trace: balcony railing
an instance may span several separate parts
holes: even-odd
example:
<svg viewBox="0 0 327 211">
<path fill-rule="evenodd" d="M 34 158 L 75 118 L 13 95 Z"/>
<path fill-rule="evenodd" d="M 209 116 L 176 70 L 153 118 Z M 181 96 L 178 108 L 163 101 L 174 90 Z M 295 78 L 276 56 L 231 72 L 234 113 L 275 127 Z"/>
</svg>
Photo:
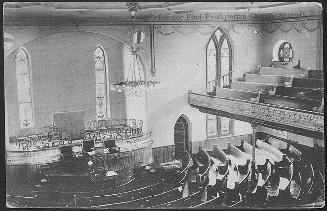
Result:
<svg viewBox="0 0 327 211">
<path fill-rule="evenodd" d="M 276 129 L 283 130 L 302 135 L 319 139 L 323 138 L 324 126 L 324 114 L 317 112 L 304 110 L 271 104 L 267 104 L 251 101 L 211 96 L 189 92 L 188 97 L 189 95 L 188 101 L 190 105 L 199 108 L 201 112 L 223 115 L 227 117 L 254 123 L 260 125 L 268 126 Z"/>
<path fill-rule="evenodd" d="M 106 139 L 125 140 L 144 136 L 143 135 L 143 121 L 134 119 L 106 119 L 108 120 L 92 121 L 88 121 L 84 130 L 84 133 L 82 130 L 83 139 L 95 139 L 99 140 Z M 53 125 L 51 126 L 47 126 L 40 129 L 36 129 L 27 133 L 23 133 L 16 137 L 10 137 L 10 141 L 14 149 L 18 151 L 24 151 L 39 150 L 59 147 L 67 145 L 71 145 L 77 143 L 76 140 L 71 140 L 65 129 L 60 129 Z"/>
<path fill-rule="evenodd" d="M 61 150 L 60 146 L 64 146 L 59 144 L 56 148 L 51 146 L 49 147 L 44 146 L 43 148 L 34 148 L 36 147 L 25 148 L 25 150 L 6 151 L 6 164 L 9 165 L 34 164 L 42 164 L 58 162 L 61 154 Z M 153 142 L 150 132 L 139 137 L 134 137 L 127 139 L 122 140 L 117 140 L 115 144 L 119 148 L 119 152 L 122 153 L 129 152 L 143 148 L 151 147 Z M 82 155 L 83 145 L 83 140 L 74 140 L 71 144 L 73 153 L 77 156 Z M 105 149 L 104 144 L 102 140 L 95 141 L 94 150 L 99 149 Z M 104 150 L 103 151 L 104 154 L 110 153 Z"/>
</svg>

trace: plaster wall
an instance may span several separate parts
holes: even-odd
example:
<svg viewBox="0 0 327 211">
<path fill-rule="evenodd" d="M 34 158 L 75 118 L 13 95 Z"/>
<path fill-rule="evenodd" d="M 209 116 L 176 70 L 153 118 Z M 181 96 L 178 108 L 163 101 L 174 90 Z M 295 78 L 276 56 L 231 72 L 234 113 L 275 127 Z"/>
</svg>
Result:
<svg viewBox="0 0 327 211">
<path fill-rule="evenodd" d="M 138 102 L 130 98 L 126 99 L 123 95 L 112 92 L 110 93 L 112 118 L 140 118 L 144 112 L 145 132 L 152 132 L 154 143 L 153 147 L 165 146 L 174 144 L 174 126 L 178 118 L 183 114 L 188 118 L 191 125 L 191 142 L 206 140 L 206 115 L 191 107 L 187 101 L 187 92 L 190 90 L 201 93 L 206 92 L 206 47 L 210 37 L 219 26 L 228 34 L 232 46 L 233 68 L 233 80 L 242 77 L 243 73 L 255 70 L 258 65 L 269 66 L 271 62 L 273 45 L 280 39 L 288 40 L 293 45 L 294 53 L 294 62 L 301 58 L 301 65 L 316 69 L 322 68 L 322 27 L 311 31 L 302 26 L 300 22 L 288 32 L 283 32 L 279 29 L 271 33 L 259 29 L 273 27 L 275 23 L 261 24 L 237 22 L 219 22 L 210 24 L 154 24 L 155 75 L 150 74 L 151 63 L 150 52 L 149 25 L 139 25 L 135 28 L 141 29 L 147 34 L 140 50 L 140 56 L 146 78 L 160 81 L 160 86 L 156 89 L 150 91 Z M 26 47 L 31 54 L 32 60 L 34 102 L 36 126 L 40 126 L 51 123 L 51 114 L 56 111 L 85 110 L 85 120 L 94 119 L 95 113 L 95 85 L 93 52 L 96 45 L 101 44 L 107 52 L 109 60 L 111 84 L 125 79 L 123 73 L 126 69 L 123 57 L 123 48 L 130 44 L 131 37 L 130 26 L 62 26 L 58 25 L 48 26 L 38 26 L 4 26 L 4 32 L 11 34 L 15 39 L 13 49 L 5 51 L 5 86 L 9 136 L 14 135 L 19 127 L 18 110 L 14 58 L 15 51 L 22 46 Z M 252 132 L 249 124 L 235 121 L 235 136 Z M 287 23 L 280 23 L 279 27 L 288 27 Z M 315 27 L 313 20 L 310 26 Z"/>
<path fill-rule="evenodd" d="M 160 79 L 161 84 L 159 88 L 148 93 L 147 110 L 147 119 L 148 125 L 151 125 L 151 130 L 155 141 L 154 146 L 174 145 L 174 125 L 181 114 L 185 114 L 189 119 L 191 124 L 191 142 L 202 141 L 207 139 L 206 130 L 206 115 L 191 107 L 187 101 L 187 91 L 191 90 L 198 93 L 206 93 L 206 47 L 210 37 L 219 26 L 229 35 L 233 51 L 233 78 L 241 77 L 244 72 L 253 70 L 260 62 L 258 58 L 258 47 L 259 49 L 258 35 L 247 31 L 243 34 L 239 34 L 230 29 L 230 25 L 226 24 L 218 24 L 214 25 L 206 25 L 202 26 L 186 25 L 171 26 L 167 25 L 160 25 L 156 27 L 155 40 L 156 64 L 156 77 Z M 250 130 L 243 128 L 238 134 L 246 133 Z M 247 127 L 251 129 L 249 123 L 243 123 L 242 127 Z M 238 121 L 235 128 L 239 128 Z"/>
<path fill-rule="evenodd" d="M 106 36 L 84 32 L 59 32 L 43 37 L 41 36 L 28 42 L 23 45 L 28 51 L 31 58 L 32 84 L 35 119 L 35 127 L 41 127 L 52 123 L 52 114 L 56 112 L 69 111 L 84 110 L 85 114 L 85 121 L 95 119 L 95 81 L 94 58 L 93 54 L 97 44 L 102 45 L 107 53 L 109 60 L 109 83 L 112 84 L 117 81 L 123 80 L 124 76 L 123 53 L 123 48 L 125 44 L 114 39 Z M 16 71 L 14 59 L 15 55 L 15 50 L 5 58 L 5 86 L 8 121 L 8 135 L 11 136 L 17 134 L 19 127 L 19 119 L 17 90 Z M 111 106 L 111 113 L 112 118 L 126 118 L 126 99 L 122 94 L 110 91 L 109 95 Z"/>
<path fill-rule="evenodd" d="M 273 33 L 265 33 L 261 40 L 261 44 L 264 48 L 261 55 L 262 66 L 270 66 L 273 57 L 272 54 L 272 50 L 275 44 L 280 40 L 285 40 L 291 43 L 293 50 L 293 60 L 296 66 L 297 61 L 301 59 L 301 67 L 313 69 L 323 69 L 323 29 L 321 20 L 309 20 L 305 21 L 290 22 L 278 23 L 271 23 L 262 25 L 262 27 L 269 28 Z"/>
</svg>

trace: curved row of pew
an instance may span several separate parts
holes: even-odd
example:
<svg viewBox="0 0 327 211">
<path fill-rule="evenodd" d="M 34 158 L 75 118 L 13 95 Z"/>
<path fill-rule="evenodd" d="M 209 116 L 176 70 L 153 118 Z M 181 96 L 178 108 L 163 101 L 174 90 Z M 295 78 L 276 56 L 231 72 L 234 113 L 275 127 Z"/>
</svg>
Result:
<svg viewBox="0 0 327 211">
<path fill-rule="evenodd" d="M 27 199 L 29 207 L 33 200 L 36 207 L 61 207 L 106 208 L 214 208 L 241 207 L 257 207 L 300 206 L 304 204 L 316 204 L 324 200 L 324 174 L 313 164 L 304 158 L 303 154 L 293 146 L 274 139 L 268 139 L 264 141 L 257 140 L 255 144 L 255 163 L 251 162 L 253 154 L 252 143 L 242 141 L 240 146 L 234 146 L 230 144 L 224 149 L 215 146 L 210 152 L 201 148 L 197 154 L 190 155 L 185 152 L 185 159 L 189 161 L 176 171 L 176 178 L 173 182 L 159 170 L 142 178 L 136 178 L 132 181 L 112 188 L 87 192 L 62 192 L 40 191 L 36 193 L 38 200 Z M 55 199 L 54 194 L 58 194 L 58 199 Z"/>
<path fill-rule="evenodd" d="M 213 178 L 216 176 L 217 181 L 223 181 L 224 169 L 226 164 L 234 163 L 234 170 L 238 169 L 238 175 L 233 172 L 233 168 L 228 168 L 227 181 L 225 185 L 225 189 L 220 187 L 218 194 L 202 204 L 195 206 L 195 208 L 209 208 L 220 207 L 225 204 L 230 207 L 241 206 L 277 206 L 272 203 L 268 204 L 270 198 L 276 198 L 275 202 L 280 202 L 280 199 L 284 199 L 285 204 L 277 204 L 280 206 L 298 206 L 305 203 L 322 201 L 324 198 L 324 178 L 320 170 L 314 168 L 312 164 L 307 160 L 302 158 L 302 153 L 294 147 L 276 140 L 269 140 L 268 143 L 258 140 L 256 144 L 255 156 L 256 158 L 256 164 L 255 176 L 251 171 L 251 176 L 246 178 L 252 180 L 241 180 L 242 176 L 248 171 L 249 157 L 252 153 L 252 145 L 242 142 L 240 146 L 234 147 L 229 144 L 227 149 L 221 149 L 214 147 L 213 151 L 209 153 L 212 160 L 214 160 L 218 168 L 216 168 L 216 175 L 212 171 Z M 253 189 L 253 182 L 256 187 Z M 284 149 L 282 145 L 287 145 Z M 214 183 L 209 184 L 214 186 Z M 217 157 L 219 160 L 217 163 Z M 272 202 L 275 200 L 270 200 Z"/>
</svg>

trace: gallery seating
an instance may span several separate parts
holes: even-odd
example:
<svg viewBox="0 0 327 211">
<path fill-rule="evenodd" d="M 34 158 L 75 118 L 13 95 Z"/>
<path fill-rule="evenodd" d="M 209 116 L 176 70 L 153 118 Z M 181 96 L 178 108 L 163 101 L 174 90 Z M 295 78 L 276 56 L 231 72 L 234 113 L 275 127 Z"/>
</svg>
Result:
<svg viewBox="0 0 327 211">
<path fill-rule="evenodd" d="M 258 92 L 245 91 L 241 90 L 231 89 L 217 88 L 217 91 L 216 96 L 222 98 L 229 98 L 245 100 L 251 101 L 254 100 L 258 97 Z"/>
<path fill-rule="evenodd" d="M 274 90 L 275 86 L 275 84 L 258 83 L 252 82 L 244 82 L 236 81 L 231 84 L 231 89 L 244 91 L 259 92 L 257 91 L 268 92 L 270 90 Z"/>
<path fill-rule="evenodd" d="M 260 97 L 260 101 L 263 103 L 278 105 L 304 110 L 313 111 L 321 106 L 321 102 L 320 100 L 306 99 L 302 99 L 297 97 L 293 97 L 277 95 L 262 94 Z"/>
<path fill-rule="evenodd" d="M 295 76 L 292 80 L 291 86 L 294 87 L 312 88 L 313 89 L 323 89 L 324 87 L 324 81 L 323 79 L 309 78 L 295 78 Z"/>
<path fill-rule="evenodd" d="M 324 89 L 317 89 L 298 87 L 291 87 L 281 86 L 277 86 L 274 94 L 277 95 L 293 97 L 297 97 L 302 99 L 306 99 L 321 100 L 324 96 Z"/>
<path fill-rule="evenodd" d="M 259 70 L 259 74 L 264 75 L 275 75 L 286 76 L 286 77 L 294 75 L 292 76 L 296 77 L 303 77 L 307 74 L 307 70 L 306 69 L 302 69 L 286 68 L 269 67 L 265 67 L 261 66 Z"/>
<path fill-rule="evenodd" d="M 307 73 L 307 77 L 310 78 L 323 79 L 324 75 L 324 71 L 322 70 L 308 70 Z"/>
<path fill-rule="evenodd" d="M 265 75 L 253 74 L 245 73 L 244 76 L 244 81 L 247 82 L 261 83 L 272 84 L 284 85 L 288 82 L 290 82 L 291 78 L 290 76 L 286 77 L 287 76 L 273 75 Z"/>
</svg>

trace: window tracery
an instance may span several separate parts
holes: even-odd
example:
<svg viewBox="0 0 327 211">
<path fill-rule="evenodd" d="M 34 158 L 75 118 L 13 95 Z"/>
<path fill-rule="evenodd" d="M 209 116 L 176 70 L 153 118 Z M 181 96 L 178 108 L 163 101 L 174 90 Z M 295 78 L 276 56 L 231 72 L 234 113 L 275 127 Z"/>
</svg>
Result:
<svg viewBox="0 0 327 211">
<path fill-rule="evenodd" d="M 95 73 L 96 87 L 96 119 L 98 120 L 105 119 L 110 117 L 109 91 L 108 68 L 108 63 L 106 53 L 104 49 L 99 45 L 98 44 L 94 52 Z"/>
<path fill-rule="evenodd" d="M 230 42 L 229 42 L 227 34 L 219 28 L 218 28 L 211 37 L 207 46 L 206 54 L 207 70 L 207 94 L 212 95 L 216 95 L 217 87 L 224 88 L 231 83 L 232 75 L 232 66 L 231 64 L 232 58 Z M 219 117 L 212 115 L 207 115 L 207 137 L 211 137 L 227 135 L 231 133 L 230 129 L 230 125 L 233 122 L 228 118 Z"/>
</svg>

